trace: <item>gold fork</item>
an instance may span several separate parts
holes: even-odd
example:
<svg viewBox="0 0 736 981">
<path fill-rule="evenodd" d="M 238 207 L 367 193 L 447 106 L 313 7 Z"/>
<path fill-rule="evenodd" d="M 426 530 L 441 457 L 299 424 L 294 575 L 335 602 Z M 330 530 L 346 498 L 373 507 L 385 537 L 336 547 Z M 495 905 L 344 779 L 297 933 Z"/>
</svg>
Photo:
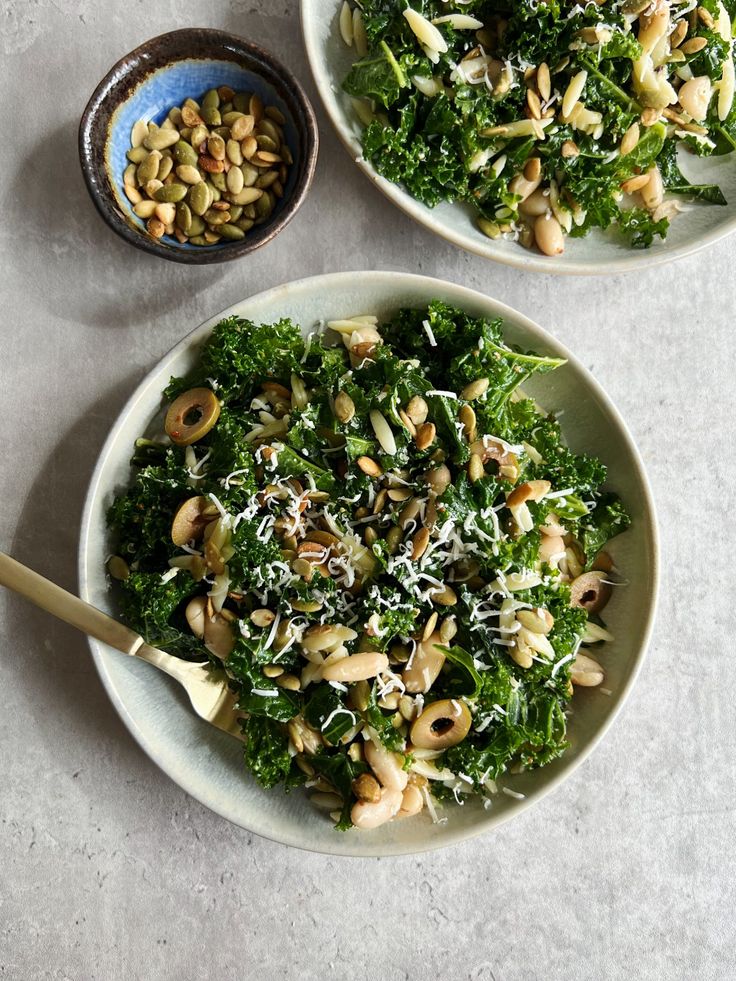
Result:
<svg viewBox="0 0 736 981">
<path fill-rule="evenodd" d="M 209 665 L 184 661 L 148 644 L 133 630 L 43 577 L 0 551 L 0 584 L 24 597 L 42 609 L 87 634 L 125 654 L 139 658 L 158 668 L 178 681 L 186 691 L 196 714 L 217 728 L 237 738 L 243 739 L 238 721 L 234 694 L 229 690 L 227 679 L 210 669 Z"/>
</svg>

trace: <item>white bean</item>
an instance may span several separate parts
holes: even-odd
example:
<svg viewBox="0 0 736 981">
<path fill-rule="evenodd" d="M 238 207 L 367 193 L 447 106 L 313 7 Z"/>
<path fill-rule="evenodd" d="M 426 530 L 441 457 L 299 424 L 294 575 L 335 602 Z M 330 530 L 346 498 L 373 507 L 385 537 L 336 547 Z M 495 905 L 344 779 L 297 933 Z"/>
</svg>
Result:
<svg viewBox="0 0 736 981">
<path fill-rule="evenodd" d="M 322 673 L 323 679 L 327 681 L 352 682 L 367 680 L 376 676 L 387 669 L 389 664 L 387 656 L 379 652 L 365 652 L 351 655 L 327 666 Z"/>
<path fill-rule="evenodd" d="M 367 741 L 364 746 L 364 752 L 367 761 L 380 783 L 387 789 L 402 791 L 406 788 L 408 781 L 408 773 L 402 767 L 398 756 L 384 747 L 378 746 L 371 741 Z"/>
<path fill-rule="evenodd" d="M 351 809 L 351 820 L 356 827 L 365 830 L 373 829 L 391 820 L 398 812 L 402 804 L 403 796 L 401 791 L 383 788 L 380 800 L 374 803 L 359 800 Z"/>
<path fill-rule="evenodd" d="M 544 215 L 537 218 L 534 223 L 535 240 L 540 250 L 546 255 L 555 256 L 564 252 L 564 239 L 561 226 L 557 219 L 550 215 Z"/>
<path fill-rule="evenodd" d="M 413 816 L 417 814 L 423 809 L 424 801 L 421 792 L 417 786 L 413 785 L 408 785 L 403 793 L 402 802 L 399 812 L 396 816 L 401 819 Z"/>
<path fill-rule="evenodd" d="M 595 687 L 603 682 L 605 675 L 602 667 L 598 662 L 586 655 L 578 653 L 575 658 L 572 664 L 570 676 L 573 684 L 580 687 Z"/>
</svg>

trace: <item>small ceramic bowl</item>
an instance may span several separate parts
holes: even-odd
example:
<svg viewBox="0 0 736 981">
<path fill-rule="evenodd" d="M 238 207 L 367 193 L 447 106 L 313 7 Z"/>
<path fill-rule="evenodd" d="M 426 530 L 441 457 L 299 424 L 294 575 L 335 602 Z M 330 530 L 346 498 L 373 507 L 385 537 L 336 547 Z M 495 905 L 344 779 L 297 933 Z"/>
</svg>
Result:
<svg viewBox="0 0 736 981">
<path fill-rule="evenodd" d="M 101 216 L 116 233 L 137 248 L 177 262 L 203 264 L 226 261 L 250 253 L 275 237 L 289 222 L 305 198 L 314 173 L 318 149 L 318 132 L 313 110 L 297 78 L 272 55 L 256 45 L 228 33 L 212 29 L 192 28 L 167 33 L 149 40 L 122 58 L 99 84 L 82 114 L 79 132 L 79 152 L 83 173 L 91 198 Z M 129 162 L 125 156 L 131 145 L 131 128 L 139 118 L 161 124 L 170 109 L 190 97 L 198 100 L 207 90 L 223 85 L 258 94 L 266 105 L 276 106 L 286 118 L 285 138 L 293 158 L 284 192 L 267 223 L 253 228 L 243 240 L 204 246 L 181 244 L 173 237 L 151 238 L 123 192 L 123 172 Z"/>
</svg>

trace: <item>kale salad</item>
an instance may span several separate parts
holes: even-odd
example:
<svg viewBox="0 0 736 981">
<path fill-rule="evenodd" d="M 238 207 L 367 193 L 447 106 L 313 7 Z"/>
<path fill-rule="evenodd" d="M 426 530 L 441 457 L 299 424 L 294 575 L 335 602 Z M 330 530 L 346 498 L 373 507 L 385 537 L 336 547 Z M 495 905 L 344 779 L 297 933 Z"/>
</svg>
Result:
<svg viewBox="0 0 736 981">
<path fill-rule="evenodd" d="M 607 471 L 597 459 L 567 449 L 558 422 L 519 389 L 529 376 L 554 370 L 564 362 L 507 345 L 500 320 L 478 319 L 436 300 L 423 309 L 401 309 L 385 324 L 369 314 L 319 324 L 306 335 L 289 319 L 263 326 L 232 315 L 216 325 L 190 375 L 169 381 L 164 436 L 136 440 L 131 488 L 117 496 L 108 513 L 118 552 L 108 567 L 119 583 L 124 617 L 153 645 L 226 672 L 242 719 L 245 764 L 263 788 L 304 786 L 340 829 L 368 828 L 424 811 L 441 821 L 443 807 L 479 794 L 490 808 L 495 792 L 517 793 L 497 779 L 546 764 L 566 752 L 567 717 L 576 688 L 601 685 L 606 672 L 587 646 L 611 640 L 600 615 L 618 578 L 605 544 L 630 523 L 618 497 L 601 489 Z"/>
<path fill-rule="evenodd" d="M 680 170 L 677 151 L 682 148 L 697 156 L 723 155 L 736 149 L 733 30 L 736 0 L 490 0 L 344 0 L 338 19 L 343 40 L 354 48 L 357 59 L 343 83 L 362 125 L 363 155 L 379 173 L 431 208 L 446 200 L 471 204 L 479 229 L 492 240 L 505 236 L 553 257 L 564 252 L 566 236 L 583 237 L 593 228 L 611 228 L 633 247 L 647 247 L 666 232 L 684 202 L 727 204 L 718 185 L 692 183 Z"/>
</svg>

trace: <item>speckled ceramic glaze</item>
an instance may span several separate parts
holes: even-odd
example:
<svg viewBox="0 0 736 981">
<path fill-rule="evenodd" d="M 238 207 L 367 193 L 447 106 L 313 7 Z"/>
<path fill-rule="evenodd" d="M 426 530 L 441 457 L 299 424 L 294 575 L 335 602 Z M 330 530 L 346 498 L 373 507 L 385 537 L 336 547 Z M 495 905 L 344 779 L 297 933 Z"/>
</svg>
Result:
<svg viewBox="0 0 736 981">
<path fill-rule="evenodd" d="M 606 232 L 596 229 L 582 239 L 566 238 L 564 255 L 552 258 L 525 249 L 511 240 L 486 238 L 476 227 L 473 209 L 468 204 L 444 202 L 433 209 L 423 205 L 402 188 L 381 177 L 362 156 L 361 127 L 350 98 L 340 87 L 356 57 L 354 48 L 348 48 L 340 38 L 338 21 L 342 0 L 301 0 L 302 29 L 308 58 L 318 91 L 339 137 L 358 166 L 383 194 L 415 220 L 442 238 L 473 253 L 523 270 L 561 274 L 599 274 L 638 270 L 686 256 L 736 231 L 736 154 L 702 159 L 684 151 L 679 156 L 681 170 L 694 183 L 717 183 L 728 201 L 727 207 L 685 203 L 686 211 L 674 218 L 665 241 L 657 239 L 650 249 L 631 249 L 613 229 Z"/>
<path fill-rule="evenodd" d="M 656 523 L 649 487 L 639 456 L 621 418 L 590 374 L 554 339 L 534 323 L 504 305 L 477 292 L 442 281 L 403 273 L 361 272 L 326 275 L 287 284 L 241 302 L 194 330 L 155 366 L 126 404 L 102 451 L 91 482 L 83 518 L 79 557 L 81 597 L 113 615 L 117 614 L 105 575 L 105 561 L 111 550 L 104 516 L 115 492 L 130 483 L 130 453 L 136 437 L 161 431 L 161 394 L 171 375 L 183 375 L 195 365 L 202 344 L 220 318 L 234 313 L 266 324 L 289 316 L 309 331 L 319 320 L 373 313 L 385 320 L 401 306 L 422 306 L 436 297 L 478 316 L 503 318 L 507 340 L 539 352 L 569 358 L 566 365 L 554 373 L 531 379 L 524 387 L 549 410 L 562 414 L 564 433 L 573 450 L 598 454 L 609 467 L 610 483 L 621 495 L 632 513 L 632 528 L 614 540 L 609 550 L 631 586 L 616 590 L 605 618 L 616 639 L 605 648 L 606 689 L 581 689 L 576 696 L 570 723 L 570 748 L 563 758 L 542 769 L 501 780 L 524 799 L 498 794 L 490 811 L 474 801 L 444 809 L 445 823 L 433 824 L 425 814 L 368 832 L 335 833 L 329 820 L 310 805 L 304 792 L 263 791 L 245 771 L 240 744 L 195 717 L 177 684 L 147 664 L 125 656 L 95 641 L 90 641 L 92 653 L 106 689 L 128 728 L 149 756 L 187 792 L 229 820 L 261 835 L 291 845 L 332 854 L 378 856 L 422 851 L 447 845 L 493 828 L 517 814 L 558 785 L 581 763 L 602 737 L 629 693 L 640 667 L 653 620 L 658 575 Z"/>
<path fill-rule="evenodd" d="M 296 78 L 268 52 L 236 36 L 210 29 L 186 29 L 165 34 L 144 43 L 118 62 L 98 86 L 82 116 L 79 133 L 79 153 L 86 184 L 96 208 L 111 228 L 128 242 L 158 256 L 185 263 L 208 263 L 225 261 L 246 254 L 271 240 L 293 217 L 305 197 L 315 169 L 318 146 L 318 132 L 312 108 Z M 168 237 L 156 241 L 145 232 L 145 223 L 135 215 L 122 189 L 132 126 L 140 118 L 161 124 L 172 106 L 180 106 L 187 97 L 199 99 L 208 89 L 222 85 L 257 93 L 266 104 L 275 105 L 286 116 L 285 137 L 294 159 L 283 196 L 267 223 L 248 232 L 244 240 L 205 247 L 182 244 Z"/>
</svg>

